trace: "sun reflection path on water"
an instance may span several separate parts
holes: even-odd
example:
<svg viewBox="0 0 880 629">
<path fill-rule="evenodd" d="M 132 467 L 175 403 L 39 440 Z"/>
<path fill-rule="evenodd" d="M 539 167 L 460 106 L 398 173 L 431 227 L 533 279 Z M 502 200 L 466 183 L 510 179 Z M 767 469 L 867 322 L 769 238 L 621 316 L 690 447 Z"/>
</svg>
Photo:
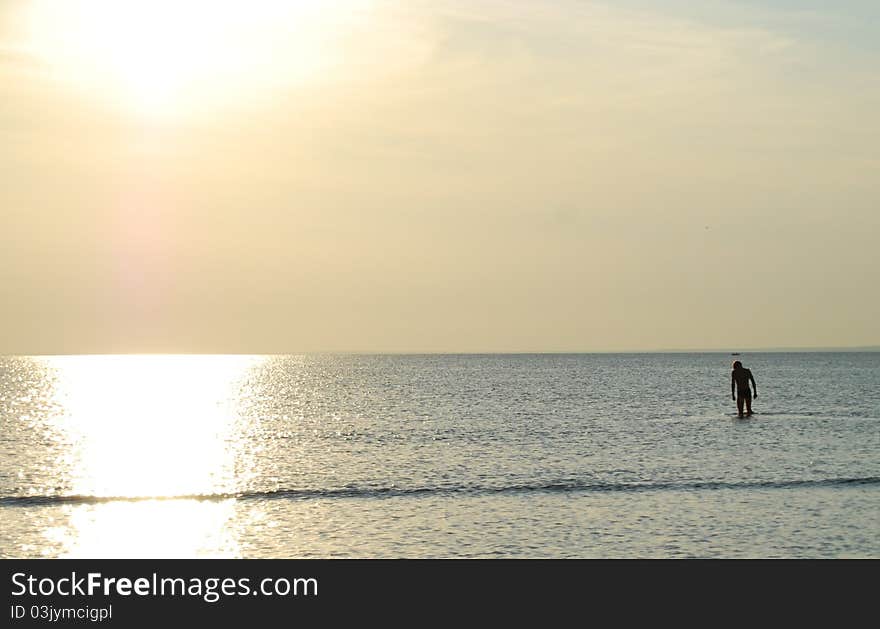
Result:
<svg viewBox="0 0 880 629">
<path fill-rule="evenodd" d="M 47 530 L 46 536 L 53 547 L 58 548 L 58 556 L 70 558 L 154 558 L 240 557 L 240 550 L 237 529 L 234 525 L 235 513 L 234 499 L 217 502 L 184 499 L 180 500 L 150 500 L 134 502 L 111 502 L 94 505 L 78 505 L 69 509 L 66 525 Z"/>
<path fill-rule="evenodd" d="M 191 497 L 234 493 L 248 467 L 240 458 L 241 417 L 236 409 L 246 394 L 244 381 L 250 369 L 260 362 L 259 356 L 125 356 L 71 356 L 46 358 L 56 373 L 55 401 L 63 410 L 56 419 L 56 427 L 72 448 L 58 464 L 73 495 L 91 498 L 119 498 L 123 500 L 71 506 L 67 525 L 47 531 L 47 536 L 62 547 L 65 556 L 104 557 L 137 557 L 236 556 L 238 546 L 228 525 L 235 512 L 234 500 L 198 500 Z M 134 498 L 162 498 L 158 500 L 130 500 Z"/>
</svg>

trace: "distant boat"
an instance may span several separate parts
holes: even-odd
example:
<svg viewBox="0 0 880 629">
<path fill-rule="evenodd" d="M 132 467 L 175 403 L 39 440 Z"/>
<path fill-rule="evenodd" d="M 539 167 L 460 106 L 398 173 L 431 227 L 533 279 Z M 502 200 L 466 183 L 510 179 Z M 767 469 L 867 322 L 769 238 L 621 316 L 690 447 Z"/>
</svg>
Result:
<svg viewBox="0 0 880 629">
<path fill-rule="evenodd" d="M 735 352 L 730 354 L 733 356 L 738 356 L 741 354 L 737 352 Z"/>
</svg>

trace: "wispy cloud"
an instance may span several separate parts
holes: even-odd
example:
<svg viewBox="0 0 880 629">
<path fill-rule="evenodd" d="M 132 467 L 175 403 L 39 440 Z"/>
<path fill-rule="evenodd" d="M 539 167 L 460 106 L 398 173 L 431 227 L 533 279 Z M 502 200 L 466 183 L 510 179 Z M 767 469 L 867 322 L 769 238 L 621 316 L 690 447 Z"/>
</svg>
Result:
<svg viewBox="0 0 880 629">
<path fill-rule="evenodd" d="M 119 109 L 105 116 L 109 89 L 71 96 L 64 90 L 17 90 L 0 104 L 19 142 L 0 152 L 8 177 L 0 189 L 8 207 L 22 208 L 8 228 L 3 269 L 23 269 L 19 293 L 35 304 L 76 284 L 84 297 L 53 301 L 52 313 L 72 308 L 90 322 L 92 305 L 115 294 L 82 269 L 107 267 L 109 231 L 122 211 L 156 220 L 168 236 L 169 258 L 178 266 L 179 310 L 202 322 L 216 316 L 216 303 L 204 297 L 206 285 L 277 314 L 280 327 L 250 326 L 325 348 L 357 346 L 362 335 L 379 334 L 400 346 L 418 345 L 417 337 L 399 337 L 399 322 L 447 332 L 451 340 L 467 325 L 467 313 L 489 313 L 508 328 L 512 345 L 521 334 L 561 328 L 568 347 L 595 347 L 590 329 L 606 330 L 608 343 L 624 346 L 634 330 L 646 330 L 645 342 L 657 346 L 721 346 L 752 309 L 761 322 L 757 344 L 873 343 L 878 310 L 876 249 L 880 180 L 876 177 L 880 91 L 873 51 L 814 36 L 802 14 L 709 0 L 693 11 L 685 0 L 600 2 L 567 0 L 415 0 L 405 3 L 377 0 L 364 21 L 341 35 L 332 77 L 275 92 L 243 113 L 233 107 L 151 128 Z M 63 267 L 75 278 L 46 291 L 46 274 L 24 260 L 55 256 L 61 249 L 86 262 Z M 29 85 L 15 73 L 39 66 L 38 59 L 6 42 L 0 59 L 3 87 Z M 455 341 L 460 348 L 483 342 L 476 336 Z M 3 327 L 17 332 L 22 316 Z M 216 348 L 228 336 L 219 325 Z"/>
</svg>

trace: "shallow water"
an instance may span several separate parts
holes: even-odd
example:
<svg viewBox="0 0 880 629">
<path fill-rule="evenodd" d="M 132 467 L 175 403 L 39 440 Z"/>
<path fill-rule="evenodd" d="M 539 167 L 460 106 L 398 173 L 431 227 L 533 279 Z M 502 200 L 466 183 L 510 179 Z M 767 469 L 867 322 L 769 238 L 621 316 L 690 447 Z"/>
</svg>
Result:
<svg viewBox="0 0 880 629">
<path fill-rule="evenodd" d="M 730 355 L 718 354 L 437 355 L 415 356 L 316 355 L 298 356 L 130 356 L 5 357 L 0 362 L 0 555 L 9 557 L 880 557 L 880 353 L 755 353 L 739 357 L 755 373 L 759 394 L 752 419 L 738 419 L 729 392 Z"/>
</svg>

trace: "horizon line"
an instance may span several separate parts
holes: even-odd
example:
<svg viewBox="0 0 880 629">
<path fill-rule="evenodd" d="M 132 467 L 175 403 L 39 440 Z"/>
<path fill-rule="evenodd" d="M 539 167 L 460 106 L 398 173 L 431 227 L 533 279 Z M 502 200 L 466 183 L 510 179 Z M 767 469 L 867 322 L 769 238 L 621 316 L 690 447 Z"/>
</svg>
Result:
<svg viewBox="0 0 880 629">
<path fill-rule="evenodd" d="M 662 354 L 666 353 L 723 354 L 733 355 L 747 353 L 807 353 L 856 352 L 863 353 L 880 352 L 880 345 L 861 345 L 857 346 L 804 346 L 745 348 L 738 349 L 706 348 L 621 349 L 615 350 L 523 350 L 479 351 L 441 350 L 320 350 L 264 352 L 202 352 L 188 351 L 172 352 L 156 351 L 49 353 L 1 353 L 1 357 L 51 357 L 74 356 L 274 356 L 297 355 L 471 355 L 562 355 L 585 354 Z"/>
</svg>

